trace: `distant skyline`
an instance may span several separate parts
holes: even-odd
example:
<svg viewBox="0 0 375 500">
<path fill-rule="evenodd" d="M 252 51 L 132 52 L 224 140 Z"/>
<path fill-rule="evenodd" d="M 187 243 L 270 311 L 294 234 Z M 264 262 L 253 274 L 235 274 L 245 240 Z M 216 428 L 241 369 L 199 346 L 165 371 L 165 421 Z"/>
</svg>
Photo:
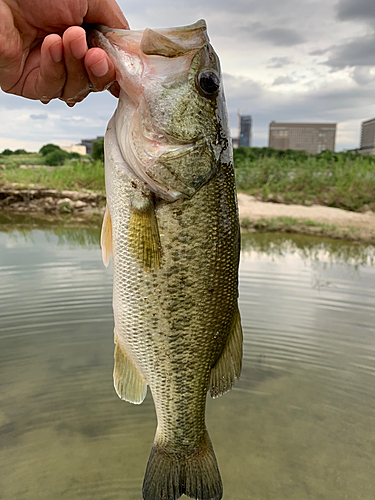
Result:
<svg viewBox="0 0 375 500">
<path fill-rule="evenodd" d="M 375 117 L 375 0 L 287 0 L 280 2 L 273 0 L 256 1 L 252 0 L 207 0 L 203 2 L 196 0 L 171 0 L 132 2 L 120 0 L 119 4 L 127 17 L 132 29 L 186 25 L 202 18 L 206 20 L 211 41 L 221 60 L 232 135 L 237 136 L 237 111 L 252 116 L 252 145 L 261 147 L 268 145 L 268 129 L 270 121 L 285 122 L 337 122 L 336 150 L 359 148 L 361 122 Z M 116 100 L 107 92 L 90 95 L 85 101 L 70 109 L 58 100 L 46 105 L 0 92 L 0 150 L 23 148 L 32 151 L 49 142 L 66 145 L 104 134 L 108 121 L 116 106 Z"/>
</svg>

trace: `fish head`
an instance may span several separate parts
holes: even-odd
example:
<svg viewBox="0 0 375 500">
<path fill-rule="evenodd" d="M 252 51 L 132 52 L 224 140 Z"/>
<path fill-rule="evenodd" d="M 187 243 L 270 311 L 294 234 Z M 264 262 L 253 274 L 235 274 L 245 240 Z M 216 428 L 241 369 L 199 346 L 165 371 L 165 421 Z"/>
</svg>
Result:
<svg viewBox="0 0 375 500">
<path fill-rule="evenodd" d="M 206 23 L 202 20 L 192 25 L 179 28 L 134 30 L 120 30 L 101 27 L 90 35 L 90 43 L 105 49 L 116 67 L 116 78 L 121 88 L 119 102 L 115 117 L 117 140 L 125 161 L 138 178 L 143 180 L 149 189 L 162 198 L 172 201 L 181 197 L 190 197 L 213 176 L 224 150 L 230 149 L 230 143 L 219 58 L 209 42 Z"/>
</svg>

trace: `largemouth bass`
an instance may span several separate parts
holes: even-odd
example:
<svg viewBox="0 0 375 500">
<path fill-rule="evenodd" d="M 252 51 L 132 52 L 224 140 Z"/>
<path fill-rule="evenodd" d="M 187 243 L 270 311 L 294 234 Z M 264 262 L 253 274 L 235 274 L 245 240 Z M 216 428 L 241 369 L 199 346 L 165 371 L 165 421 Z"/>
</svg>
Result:
<svg viewBox="0 0 375 500">
<path fill-rule="evenodd" d="M 179 28 L 137 31 L 125 31 L 100 27 L 90 34 L 90 44 L 102 47 L 114 62 L 121 91 L 117 109 L 108 126 L 105 138 L 105 167 L 107 207 L 102 230 L 103 261 L 107 265 L 112 252 L 114 275 L 113 304 L 115 325 L 114 384 L 120 399 L 138 404 L 144 400 L 148 385 L 153 396 L 157 417 L 157 429 L 143 484 L 143 499 L 148 500 L 175 500 L 183 494 L 199 500 L 222 499 L 222 484 L 215 456 L 205 423 L 205 407 L 207 390 L 214 398 L 228 391 L 241 373 L 242 333 L 238 308 L 238 270 L 240 237 L 230 135 L 218 57 L 209 42 L 205 21 L 200 21 L 193 25 Z"/>
</svg>

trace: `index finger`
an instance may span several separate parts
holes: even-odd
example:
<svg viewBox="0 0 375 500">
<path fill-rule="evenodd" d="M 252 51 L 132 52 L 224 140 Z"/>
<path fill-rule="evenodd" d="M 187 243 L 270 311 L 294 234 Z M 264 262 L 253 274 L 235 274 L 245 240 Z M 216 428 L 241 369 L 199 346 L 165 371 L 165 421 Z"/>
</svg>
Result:
<svg viewBox="0 0 375 500">
<path fill-rule="evenodd" d="M 88 9 L 87 13 L 85 17 L 85 22 L 90 23 L 94 23 L 103 24 L 111 28 L 125 29 L 129 29 L 129 25 L 124 15 L 115 0 L 89 0 L 88 5 Z"/>
</svg>

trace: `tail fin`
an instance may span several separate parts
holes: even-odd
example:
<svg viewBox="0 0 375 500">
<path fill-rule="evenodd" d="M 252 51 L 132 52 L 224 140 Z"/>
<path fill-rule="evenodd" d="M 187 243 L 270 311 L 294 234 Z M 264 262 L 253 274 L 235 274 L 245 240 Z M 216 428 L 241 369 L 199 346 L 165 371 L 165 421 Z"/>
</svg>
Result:
<svg viewBox="0 0 375 500">
<path fill-rule="evenodd" d="M 153 446 L 147 466 L 142 491 L 144 500 L 177 500 L 183 494 L 191 498 L 201 500 L 221 500 L 223 492 L 221 479 L 211 442 L 207 432 L 205 438 L 200 448 L 193 453 L 187 456 L 168 452 L 168 450 L 156 441 Z"/>
</svg>

